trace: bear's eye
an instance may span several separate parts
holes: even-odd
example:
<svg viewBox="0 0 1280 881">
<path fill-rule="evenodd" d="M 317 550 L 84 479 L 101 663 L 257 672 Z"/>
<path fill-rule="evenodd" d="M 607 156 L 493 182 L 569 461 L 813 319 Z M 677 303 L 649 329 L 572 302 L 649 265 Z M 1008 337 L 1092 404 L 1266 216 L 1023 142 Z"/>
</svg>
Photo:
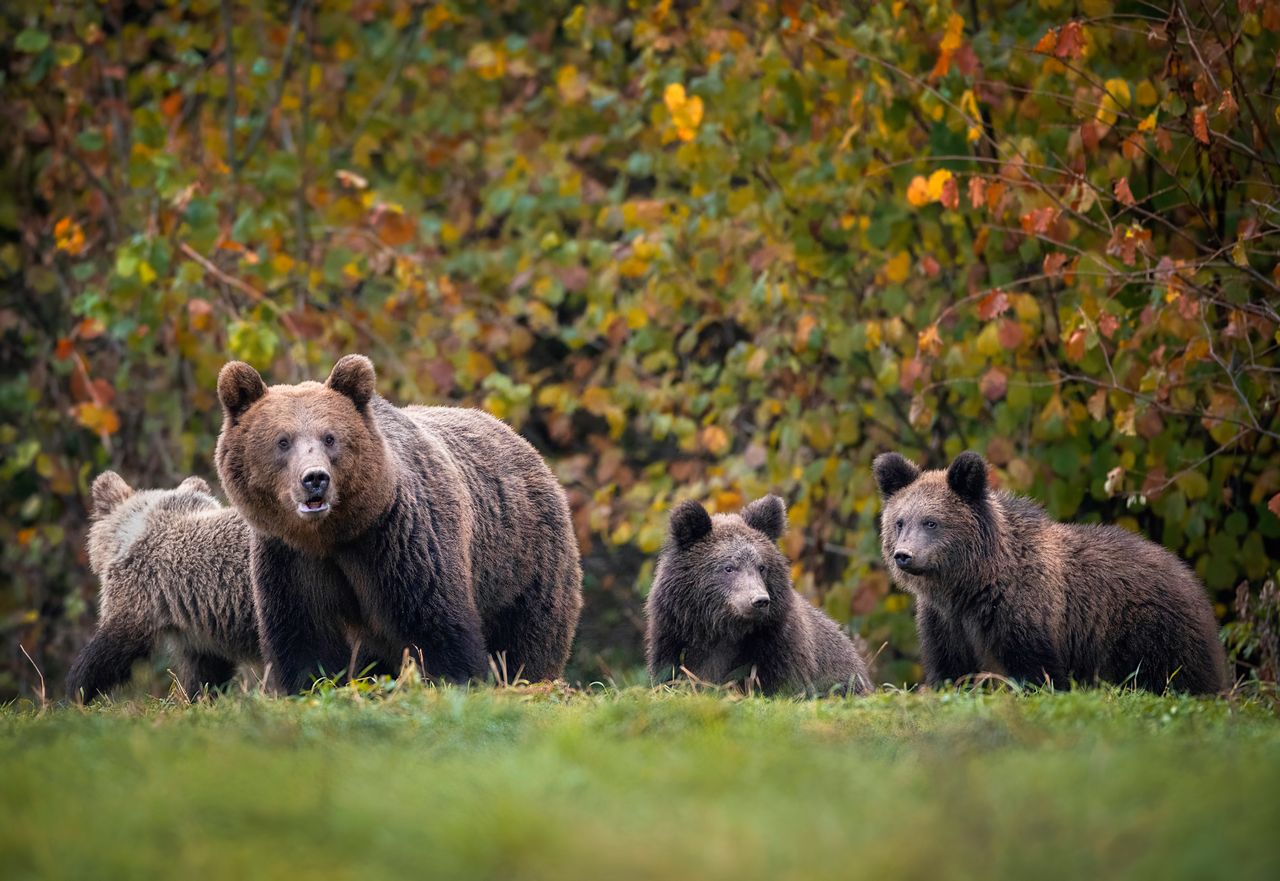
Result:
<svg viewBox="0 0 1280 881">
<path fill-rule="evenodd" d="M 766 566 L 763 564 L 761 564 L 757 567 L 760 574 L 762 575 L 766 573 Z"/>
<path fill-rule="evenodd" d="M 930 519 L 923 522 L 926 529 L 932 530 L 936 529 L 938 525 L 935 520 Z"/>
<path fill-rule="evenodd" d="M 278 438 L 277 445 L 278 449 L 282 451 L 286 451 L 290 448 L 290 443 L 289 439 L 285 437 Z"/>
<path fill-rule="evenodd" d="M 323 437 L 323 442 L 326 447 L 333 447 L 336 441 L 335 437 L 332 433 L 328 433 Z"/>
<path fill-rule="evenodd" d="M 732 564 L 725 564 L 722 570 L 726 573 L 732 573 L 736 571 L 736 567 Z"/>
<path fill-rule="evenodd" d="M 904 520 L 900 518 L 896 522 L 896 528 L 902 529 L 904 525 Z"/>
</svg>

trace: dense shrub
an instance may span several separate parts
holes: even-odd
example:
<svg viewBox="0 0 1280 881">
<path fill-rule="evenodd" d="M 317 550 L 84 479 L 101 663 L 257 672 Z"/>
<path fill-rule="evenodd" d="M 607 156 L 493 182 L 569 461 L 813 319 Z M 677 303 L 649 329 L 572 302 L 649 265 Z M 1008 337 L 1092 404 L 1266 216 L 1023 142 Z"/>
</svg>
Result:
<svg viewBox="0 0 1280 881">
<path fill-rule="evenodd" d="M 213 378 L 227 357 L 246 358 L 279 382 L 319 376 L 346 350 L 370 353 L 391 399 L 482 405 L 517 426 L 549 456 L 571 493 L 589 581 L 577 673 L 599 678 L 636 661 L 640 604 L 672 499 L 690 494 L 726 510 L 770 489 L 789 499 L 797 586 L 867 636 L 889 680 L 913 680 L 915 643 L 906 597 L 890 593 L 877 556 L 872 454 L 893 447 L 936 465 L 966 447 L 986 453 L 1003 485 L 1043 500 L 1055 517 L 1117 521 L 1163 542 L 1194 564 L 1226 614 L 1233 586 L 1274 574 L 1280 549 L 1278 226 L 1280 3 L 947 2 L 411 3 L 404 0 L 49 3 L 17 0 L 0 12 L 5 116 L 0 203 L 0 559 L 1 694 L 35 679 L 18 643 L 55 679 L 90 622 L 94 589 L 82 555 L 87 480 L 109 465 L 141 484 L 170 484 L 192 471 L 209 476 L 218 420 Z"/>
</svg>

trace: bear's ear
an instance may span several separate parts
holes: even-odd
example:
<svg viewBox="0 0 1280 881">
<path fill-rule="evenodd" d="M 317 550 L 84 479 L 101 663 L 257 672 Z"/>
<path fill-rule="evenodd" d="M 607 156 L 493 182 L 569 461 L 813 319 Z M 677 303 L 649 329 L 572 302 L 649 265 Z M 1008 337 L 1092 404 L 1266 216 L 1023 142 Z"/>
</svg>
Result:
<svg viewBox="0 0 1280 881">
<path fill-rule="evenodd" d="M 365 355 L 349 354 L 341 358 L 334 366 L 326 382 L 328 387 L 350 398 L 358 410 L 362 411 L 376 392 L 376 375 L 372 362 Z"/>
<path fill-rule="evenodd" d="M 988 489 L 987 464 L 977 452 L 967 451 L 958 455 L 947 469 L 947 482 L 952 491 L 967 501 L 975 502 L 985 498 Z"/>
<path fill-rule="evenodd" d="M 208 483 L 203 479 L 197 476 L 191 476 L 180 483 L 177 489 L 184 492 L 196 492 L 208 495 L 213 495 L 212 491 Z"/>
<path fill-rule="evenodd" d="M 701 504 L 693 500 L 685 500 L 674 509 L 670 517 L 669 530 L 678 547 L 685 548 L 710 533 L 712 529 L 712 522 L 710 516 Z"/>
<path fill-rule="evenodd" d="M 920 469 L 897 452 L 878 455 L 873 462 L 873 471 L 882 500 L 887 500 L 894 494 L 913 483 L 920 475 Z"/>
<path fill-rule="evenodd" d="M 762 533 L 771 540 L 777 540 L 785 530 L 787 523 L 785 502 L 778 496 L 772 494 L 754 501 L 743 509 L 740 516 L 748 526 Z"/>
<path fill-rule="evenodd" d="M 222 368 L 218 377 L 218 396 L 223 408 L 225 417 L 235 424 L 250 406 L 266 394 L 267 388 L 258 372 L 250 365 L 241 361 L 230 361 Z"/>
<path fill-rule="evenodd" d="M 111 471 L 106 471 L 97 477 L 91 487 L 92 507 L 91 515 L 95 520 L 106 516 L 132 495 L 133 491 L 118 473 Z"/>
</svg>

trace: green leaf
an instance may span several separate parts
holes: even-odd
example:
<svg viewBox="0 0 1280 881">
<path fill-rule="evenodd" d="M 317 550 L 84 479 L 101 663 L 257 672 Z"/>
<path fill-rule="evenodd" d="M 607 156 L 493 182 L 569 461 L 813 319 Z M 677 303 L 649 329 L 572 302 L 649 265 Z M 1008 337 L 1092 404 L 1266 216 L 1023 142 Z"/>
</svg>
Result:
<svg viewBox="0 0 1280 881">
<path fill-rule="evenodd" d="M 14 42 L 15 49 L 28 54 L 34 54 L 42 51 L 47 48 L 50 43 L 50 35 L 40 30 L 29 28 L 20 32 Z"/>
</svg>

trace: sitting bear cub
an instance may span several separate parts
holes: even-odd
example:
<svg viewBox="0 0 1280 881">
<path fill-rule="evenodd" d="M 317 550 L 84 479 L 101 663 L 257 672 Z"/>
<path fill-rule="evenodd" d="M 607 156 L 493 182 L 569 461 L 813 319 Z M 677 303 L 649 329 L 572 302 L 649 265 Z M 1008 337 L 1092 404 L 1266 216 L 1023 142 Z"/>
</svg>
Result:
<svg viewBox="0 0 1280 881">
<path fill-rule="evenodd" d="M 872 465 L 883 501 L 882 548 L 885 564 L 899 587 L 914 595 L 925 677 L 931 686 L 981 672 L 992 672 L 1035 683 L 1129 682 L 1157 693 L 1168 688 L 1196 693 L 1216 692 L 1224 687 L 1224 653 L 1205 588 L 1187 566 L 1165 548 L 1116 526 L 1062 524 L 1052 520 L 1034 501 L 989 489 L 987 464 L 977 453 L 965 452 L 945 470 L 923 471 L 897 453 L 879 455 Z"/>
<path fill-rule="evenodd" d="M 133 490 L 117 473 L 109 471 L 97 477 L 92 488 L 92 522 L 88 542 L 90 567 L 100 580 L 98 631 L 75 659 L 68 677 L 68 691 L 74 700 L 90 700 L 127 680 L 134 663 L 152 655 L 160 637 L 172 637 L 179 652 L 179 684 L 189 697 L 226 684 L 235 675 L 237 663 L 258 663 L 260 654 L 248 574 L 249 528 L 234 509 L 220 505 L 203 479 L 190 477 L 173 490 Z"/>
<path fill-rule="evenodd" d="M 669 537 L 659 557 L 654 584 L 647 602 L 647 655 L 649 675 L 657 682 L 675 677 L 682 666 L 699 679 L 718 684 L 753 677 L 765 694 L 782 692 L 816 694 L 835 692 L 863 694 L 872 690 L 867 665 L 847 635 L 829 618 L 792 588 L 789 563 L 775 543 L 785 529 L 786 515 L 783 500 L 772 495 L 756 500 L 739 514 L 710 516 L 700 504 L 691 500 L 679 504 L 671 516 Z"/>
</svg>

